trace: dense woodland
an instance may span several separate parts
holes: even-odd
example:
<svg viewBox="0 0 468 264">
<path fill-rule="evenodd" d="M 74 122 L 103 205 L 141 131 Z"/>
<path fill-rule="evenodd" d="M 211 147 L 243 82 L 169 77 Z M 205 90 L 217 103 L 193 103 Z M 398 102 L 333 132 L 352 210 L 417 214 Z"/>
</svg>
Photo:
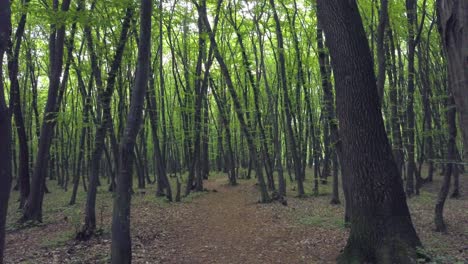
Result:
<svg viewBox="0 0 468 264">
<path fill-rule="evenodd" d="M 128 263 L 132 262 L 131 205 L 132 196 L 143 194 L 176 203 L 196 192 L 207 192 L 206 181 L 220 176 L 232 187 L 250 179 L 256 183 L 258 202 L 262 204 L 276 203 L 288 206 L 289 199 L 318 197 L 324 188 L 330 188 L 327 198 L 332 205 L 344 208 L 343 218 L 350 232 L 347 243 L 337 260 L 341 263 L 416 263 L 416 259 L 430 261 L 432 256 L 422 253 L 423 244 L 414 228 L 407 202 L 420 194 L 420 190 L 437 179 L 437 200 L 429 201 L 434 231 L 447 232 L 443 206 L 448 198 L 463 199 L 463 175 L 468 155 L 468 2 L 464 0 L 367 0 L 355 1 L 333 0 L 200 0 L 142 1 L 120 0 L 0 0 L 0 259 L 4 258 L 7 211 L 17 211 L 15 222 L 23 230 L 43 222 L 48 204 L 43 201 L 56 191 L 67 197 L 67 207 L 81 202 L 80 226 L 73 238 L 83 242 L 99 235 L 97 201 L 113 198 L 110 263 Z M 113 194 L 103 196 L 100 189 Z"/>
</svg>

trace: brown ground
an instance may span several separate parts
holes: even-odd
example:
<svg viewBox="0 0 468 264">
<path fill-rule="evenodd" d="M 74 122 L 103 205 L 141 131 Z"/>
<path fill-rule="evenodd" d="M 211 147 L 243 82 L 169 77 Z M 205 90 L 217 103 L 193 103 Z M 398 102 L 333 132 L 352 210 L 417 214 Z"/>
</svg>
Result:
<svg viewBox="0 0 468 264">
<path fill-rule="evenodd" d="M 132 225 L 133 257 L 134 263 L 311 263 L 332 263 L 346 243 L 347 231 L 342 224 L 342 206 L 329 206 L 329 196 L 312 197 L 304 199 L 288 198 L 288 207 L 277 204 L 262 205 L 257 203 L 258 193 L 253 181 L 245 181 L 235 187 L 226 186 L 226 178 L 216 178 L 206 182 L 205 187 L 210 191 L 181 203 L 169 205 L 155 200 L 153 193 L 136 194 L 132 201 Z M 77 227 L 76 220 L 81 218 L 79 213 L 71 213 L 62 208 L 52 209 L 44 225 L 28 228 L 11 228 L 7 235 L 6 263 L 105 263 L 109 261 L 110 241 L 110 197 L 104 191 L 100 197 L 104 202 L 98 206 L 98 225 L 103 227 L 104 235 L 87 242 L 76 242 L 71 238 Z M 434 193 L 423 192 L 421 196 L 410 201 L 414 221 L 421 239 L 428 249 L 447 256 L 438 258 L 438 263 L 453 263 L 457 258 L 462 263 L 468 263 L 468 204 L 466 198 L 447 201 L 446 216 L 449 227 L 449 234 L 445 235 L 432 232 L 433 203 Z M 428 185 L 428 190 L 438 188 Z"/>
</svg>

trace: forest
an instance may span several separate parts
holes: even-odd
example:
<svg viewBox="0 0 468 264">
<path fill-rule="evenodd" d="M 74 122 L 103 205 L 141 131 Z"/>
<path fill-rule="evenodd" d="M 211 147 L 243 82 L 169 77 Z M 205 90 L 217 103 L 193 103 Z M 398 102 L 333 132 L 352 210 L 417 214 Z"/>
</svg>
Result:
<svg viewBox="0 0 468 264">
<path fill-rule="evenodd" d="M 0 0 L 0 263 L 404 263 L 468 263 L 468 182 L 464 177 L 468 160 L 468 0 L 459 0 L 127 0 Z"/>
</svg>

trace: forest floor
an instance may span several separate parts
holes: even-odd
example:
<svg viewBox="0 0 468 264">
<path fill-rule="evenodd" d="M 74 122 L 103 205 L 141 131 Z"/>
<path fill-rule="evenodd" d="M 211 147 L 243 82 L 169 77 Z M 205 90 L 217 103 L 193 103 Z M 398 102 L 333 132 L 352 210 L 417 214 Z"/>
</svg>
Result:
<svg viewBox="0 0 468 264">
<path fill-rule="evenodd" d="M 342 220 L 343 205 L 330 205 L 330 185 L 320 185 L 321 195 L 299 199 L 294 197 L 294 191 L 289 194 L 287 207 L 277 203 L 257 204 L 258 191 L 254 180 L 241 180 L 239 186 L 229 187 L 225 177 L 213 177 L 204 183 L 208 192 L 192 194 L 180 203 L 170 204 L 154 196 L 154 185 L 144 191 L 138 190 L 132 200 L 132 235 L 134 263 L 293 263 L 333 263 L 345 245 L 348 232 Z M 68 206 L 69 193 L 53 187 L 51 182 L 49 187 L 53 193 L 46 195 L 44 207 L 44 224 L 25 228 L 16 224 L 19 214 L 16 200 L 17 194 L 13 195 L 8 217 L 5 263 L 107 263 L 110 259 L 110 232 L 112 196 L 102 188 L 99 192 L 97 207 L 98 227 L 103 230 L 101 235 L 86 242 L 77 242 L 73 238 L 80 226 L 84 192 L 77 198 L 78 205 Z M 468 183 L 462 176 L 462 196 L 459 200 L 449 199 L 446 204 L 445 217 L 448 227 L 448 234 L 433 233 L 433 209 L 440 180 L 437 176 L 434 183 L 425 185 L 420 195 L 409 200 L 412 216 L 419 235 L 428 252 L 433 254 L 435 263 L 468 263 Z M 306 181 L 307 186 L 312 186 L 312 182 Z"/>
</svg>

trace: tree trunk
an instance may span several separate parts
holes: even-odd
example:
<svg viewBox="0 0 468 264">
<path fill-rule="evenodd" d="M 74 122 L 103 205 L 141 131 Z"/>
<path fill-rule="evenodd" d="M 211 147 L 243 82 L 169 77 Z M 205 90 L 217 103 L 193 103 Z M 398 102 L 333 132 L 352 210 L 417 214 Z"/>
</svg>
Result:
<svg viewBox="0 0 468 264">
<path fill-rule="evenodd" d="M 19 171 L 18 175 L 19 179 L 20 199 L 20 208 L 23 207 L 29 194 L 30 189 L 29 174 L 29 154 L 28 143 L 22 109 L 21 104 L 20 87 L 18 79 L 19 57 L 22 40 L 25 28 L 27 13 L 23 11 L 22 15 L 15 34 L 15 45 L 10 47 L 8 57 L 8 61 L 9 77 L 11 85 L 11 90 L 13 105 L 13 112 L 17 128 L 17 132 L 19 145 Z M 30 1 L 25 1 L 22 5 L 26 5 Z"/>
<path fill-rule="evenodd" d="M 7 106 L 3 78 L 0 78 L 0 146 L 2 146 L 2 150 L 0 152 L 0 162 L 3 164 L 0 167 L 0 263 L 3 263 L 5 243 L 5 231 L 7 212 L 12 180 L 12 135 L 11 110 Z M 9 46 L 11 31 L 11 17 L 10 0 L 0 0 L 0 62 L 3 62 L 4 55 Z M 0 76 L 3 76 L 3 63 L 0 63 Z"/>
<path fill-rule="evenodd" d="M 340 139 L 339 138 L 338 127 L 336 119 L 335 106 L 335 100 L 332 89 L 332 85 L 330 79 L 330 73 L 329 56 L 325 49 L 323 42 L 323 33 L 319 24 L 317 27 L 317 43 L 319 58 L 319 67 L 321 78 L 321 83 L 324 95 L 324 111 L 326 119 L 324 126 L 329 127 L 330 133 L 330 138 L 328 144 L 324 141 L 325 148 L 333 149 L 334 153 L 331 153 L 334 168 L 333 175 L 332 197 L 331 204 L 339 204 L 338 179 L 338 159 L 341 159 Z M 348 190 L 345 185 L 347 185 L 346 176 L 343 172 L 342 166 L 341 169 L 343 189 L 346 203 L 350 203 Z M 345 206 L 345 215 L 349 215 L 349 206 Z M 322 173 L 326 173 L 325 165 Z M 345 221 L 347 222 L 349 217 L 345 217 Z"/>
<path fill-rule="evenodd" d="M 65 34 L 65 25 L 61 25 L 54 35 L 53 33 L 49 41 L 51 69 L 47 101 L 40 133 L 40 137 L 32 181 L 30 193 L 23 210 L 23 215 L 20 221 L 24 222 L 29 220 L 42 222 L 42 209 L 43 195 L 46 188 L 45 185 L 49 155 L 55 126 L 57 122 L 56 116 L 57 116 L 58 95 L 62 70 L 64 46 Z M 62 12 L 68 11 L 71 0 L 64 0 L 61 7 Z"/>
<path fill-rule="evenodd" d="M 228 169 L 229 181 L 230 185 L 234 186 L 237 185 L 237 177 L 235 168 L 235 164 L 234 155 L 231 143 L 231 132 L 229 124 L 229 117 L 227 113 L 228 106 L 225 100 L 220 98 L 216 84 L 210 78 L 211 86 L 213 87 L 212 91 L 217 105 L 219 110 L 219 115 L 222 123 L 225 130 L 225 139 L 228 150 L 227 153 L 227 157 L 226 166 Z"/>
<path fill-rule="evenodd" d="M 152 0 L 141 0 L 140 15 L 140 37 L 138 47 L 138 60 L 135 83 L 132 90 L 130 106 L 123 136 L 121 140 L 120 149 L 120 165 L 118 170 L 117 179 L 116 194 L 114 199 L 112 227 L 111 264 L 131 263 L 132 253 L 131 248 L 130 225 L 130 201 L 131 203 L 133 153 L 136 139 L 142 118 L 142 113 L 144 102 L 146 88 L 148 84 L 149 72 L 149 62 L 151 43 L 151 28 Z"/>
<path fill-rule="evenodd" d="M 386 74 L 385 75 L 386 69 L 386 59 L 384 46 L 385 38 L 386 27 L 388 20 L 388 0 L 381 0 L 378 29 L 377 30 L 377 57 L 378 65 L 377 84 L 377 88 L 379 96 L 381 107 L 383 104 L 384 94 L 384 90 Z"/>
<path fill-rule="evenodd" d="M 255 109 L 255 118 L 257 123 L 259 127 L 260 136 L 260 140 L 262 143 L 262 156 L 265 163 L 265 169 L 267 176 L 268 186 L 271 191 L 275 190 L 275 187 L 273 175 L 273 167 L 269 153 L 266 134 L 263 122 L 262 122 L 259 97 L 259 89 L 256 82 L 255 82 L 250 63 L 245 46 L 243 42 L 243 38 L 240 32 L 240 26 L 236 25 L 236 23 L 232 16 L 232 10 L 230 10 L 230 21 L 234 28 L 240 48 L 242 59 L 249 82 L 253 90 L 254 101 Z"/>
<path fill-rule="evenodd" d="M 447 154 L 447 158 L 448 162 L 446 165 L 444 176 L 442 183 L 441 188 L 438 195 L 435 207 L 435 213 L 434 220 L 437 232 L 446 232 L 447 228 L 443 218 L 443 213 L 445 202 L 449 192 L 450 186 L 451 177 L 456 165 L 454 162 L 456 159 L 456 135 L 457 131 L 456 124 L 456 110 L 454 106 L 455 104 L 453 95 L 451 91 L 453 85 L 449 79 L 449 98 L 446 106 L 448 110 L 447 112 L 448 132 Z"/>
<path fill-rule="evenodd" d="M 261 202 L 265 203 L 270 201 L 270 196 L 269 196 L 265 181 L 263 177 L 259 172 L 260 166 L 258 166 L 257 151 L 251 133 L 247 124 L 244 118 L 244 114 L 238 97 L 227 66 L 225 62 L 218 49 L 217 43 L 212 29 L 211 28 L 206 12 L 206 8 L 202 7 L 197 7 L 201 11 L 199 14 L 203 19 L 211 44 L 213 47 L 214 54 L 219 64 L 220 68 L 225 80 L 232 98 L 233 100 L 235 111 L 239 121 L 242 132 L 247 141 L 250 158 L 250 162 L 256 167 L 257 171 L 257 179 L 260 187 L 261 193 Z"/>
<path fill-rule="evenodd" d="M 408 63 L 407 100 L 407 107 L 406 111 L 407 123 L 407 134 L 408 138 L 406 144 L 408 159 L 407 169 L 406 174 L 407 178 L 406 185 L 406 196 L 411 197 L 414 193 L 414 182 L 416 165 L 415 162 L 415 124 L 414 101 L 414 85 L 415 69 L 414 65 L 415 55 L 415 49 L 416 45 L 415 38 L 416 0 L 406 0 L 408 36 L 407 42 L 408 44 Z"/>
<path fill-rule="evenodd" d="M 119 41 L 109 74 L 105 91 L 103 91 L 103 85 L 101 77 L 101 70 L 98 65 L 97 58 L 94 48 L 90 28 L 85 28 L 85 33 L 90 51 L 91 60 L 93 75 L 95 77 L 98 94 L 103 113 L 101 123 L 97 128 L 91 158 L 91 162 L 89 186 L 86 202 L 85 217 L 85 222 L 81 231 L 77 234 L 76 238 L 80 240 L 88 240 L 94 234 L 96 227 L 96 212 L 95 207 L 96 203 L 97 189 L 99 178 L 99 170 L 102 156 L 105 146 L 105 138 L 108 131 L 112 135 L 113 126 L 111 112 L 111 99 L 114 89 L 115 77 L 120 66 L 125 46 L 130 25 L 130 21 L 133 15 L 133 8 L 127 8 L 120 35 Z M 114 156 L 116 155 L 114 150 Z"/>
<path fill-rule="evenodd" d="M 202 77 L 202 67 L 204 62 L 206 62 L 206 41 L 204 35 L 207 27 L 204 24 L 199 11 L 199 16 L 197 20 L 198 32 L 199 32 L 198 43 L 198 54 L 195 73 L 196 76 L 194 86 L 196 96 L 194 114 L 194 128 L 193 151 L 191 161 L 192 163 L 189 172 L 185 194 L 187 196 L 193 188 L 197 191 L 203 191 L 203 182 L 201 164 L 201 150 L 202 116 L 203 100 L 206 94 L 205 89 L 209 88 L 205 85 L 206 79 Z M 213 59 L 211 56 L 211 46 L 210 48 L 210 52 L 205 73 L 204 76 L 209 74 L 209 69 Z"/>
<path fill-rule="evenodd" d="M 405 198 L 403 187 L 385 130 L 379 102 L 371 54 L 356 1 L 318 0 L 318 16 L 323 25 L 334 71 L 337 103 L 337 112 L 340 123 L 340 134 L 342 141 L 343 166 L 348 174 L 351 185 L 352 197 L 351 231 L 346 248 L 339 258 L 339 263 L 412 263 L 416 261 L 416 248 L 421 244 L 413 226 Z"/>
<path fill-rule="evenodd" d="M 452 193 L 450 196 L 450 198 L 456 199 L 460 198 L 461 194 L 460 193 L 460 184 L 459 179 L 461 172 L 460 172 L 461 170 L 458 165 L 455 165 L 453 168 L 453 175 L 454 179 Z M 458 158 L 457 161 L 459 161 Z"/>
<path fill-rule="evenodd" d="M 273 10 L 273 14 L 275 22 L 275 29 L 277 40 L 277 45 L 279 56 L 279 64 L 280 70 L 278 76 L 280 80 L 283 93 L 283 97 L 284 109 L 286 117 L 285 124 L 288 137 L 289 145 L 289 150 L 293 160 L 298 190 L 298 196 L 302 198 L 305 194 L 303 183 L 304 177 L 302 167 L 302 158 L 299 156 L 297 143 L 295 134 L 293 128 L 292 104 L 289 98 L 287 82 L 287 78 L 285 56 L 285 52 L 283 42 L 283 37 L 280 24 L 281 24 L 276 9 L 275 5 L 274 0 L 270 0 L 270 5 Z"/>
<path fill-rule="evenodd" d="M 463 137 L 464 153 L 464 160 L 468 161 L 468 71 L 468 1 L 464 0 L 437 0 L 437 9 L 439 26 L 442 42 L 448 62 L 448 69 L 453 95 L 459 116 L 459 121 Z"/>
</svg>

